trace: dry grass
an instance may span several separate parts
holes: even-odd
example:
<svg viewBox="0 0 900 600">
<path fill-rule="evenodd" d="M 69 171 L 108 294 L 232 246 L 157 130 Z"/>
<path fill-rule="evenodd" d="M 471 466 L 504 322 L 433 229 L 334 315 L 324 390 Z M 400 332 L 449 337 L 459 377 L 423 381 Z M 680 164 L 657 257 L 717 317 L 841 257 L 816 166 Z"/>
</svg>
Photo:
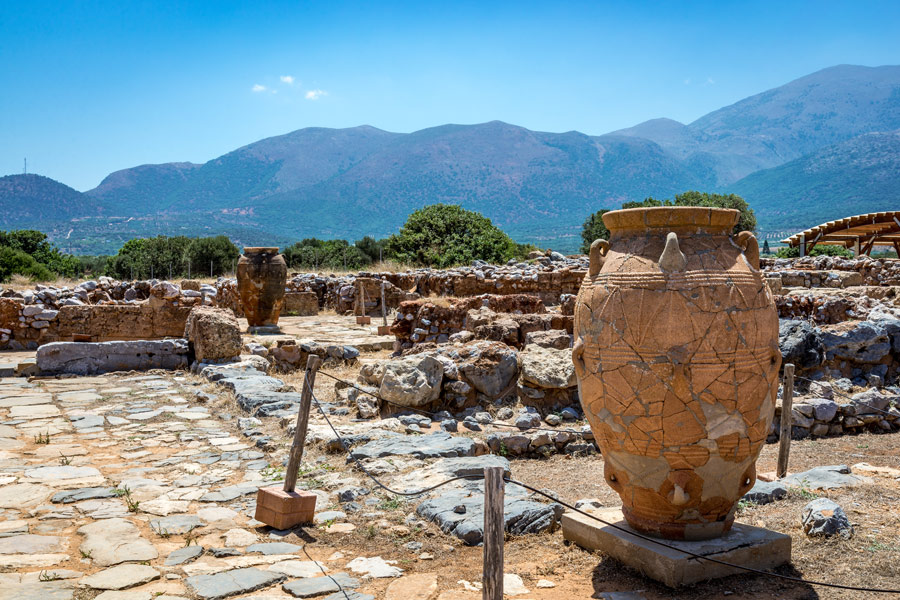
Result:
<svg viewBox="0 0 900 600">
<path fill-rule="evenodd" d="M 90 277 L 75 279 L 63 277 L 58 277 L 51 280 L 41 281 L 33 280 L 20 274 L 16 274 L 11 277 L 10 281 L 3 285 L 4 288 L 20 291 L 33 290 L 36 284 L 40 284 L 56 288 L 60 288 L 64 287 L 73 288 L 79 284 L 90 279 L 95 280 L 101 276 Z M 209 284 L 215 286 L 218 278 L 202 277 L 192 277 L 191 280 L 196 280 L 203 284 Z M 179 284 L 188 277 L 173 277 L 171 281 Z M 234 277 L 234 274 L 225 274 L 224 277 Z M 167 279 L 158 277 L 161 281 Z"/>
<path fill-rule="evenodd" d="M 81 280 L 60 277 L 52 280 L 44 281 L 37 281 L 20 274 L 13 274 L 9 282 L 4 285 L 5 288 L 21 291 L 28 290 L 33 290 L 37 283 L 57 288 L 66 287 L 72 288 L 78 284 Z"/>
<path fill-rule="evenodd" d="M 289 268 L 290 275 L 311 273 L 309 274 L 344 276 L 353 275 L 357 275 L 362 271 L 377 273 L 385 272 L 396 273 L 417 269 L 414 265 L 402 263 L 389 259 L 383 261 L 377 262 L 362 268 L 353 270 L 335 269 L 325 269 L 321 268 L 317 270 L 313 269 Z"/>
</svg>

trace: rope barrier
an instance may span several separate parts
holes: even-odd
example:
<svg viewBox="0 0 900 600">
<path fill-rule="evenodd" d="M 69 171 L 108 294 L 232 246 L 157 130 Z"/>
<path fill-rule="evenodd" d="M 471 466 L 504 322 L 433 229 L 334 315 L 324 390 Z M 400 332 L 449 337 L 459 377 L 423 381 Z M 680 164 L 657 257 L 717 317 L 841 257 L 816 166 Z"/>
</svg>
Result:
<svg viewBox="0 0 900 600">
<path fill-rule="evenodd" d="M 837 395 L 852 401 L 856 403 L 871 409 L 877 412 L 893 416 L 890 412 L 873 406 L 860 400 L 854 400 L 853 397 L 846 394 L 838 390 L 834 390 L 832 386 L 832 392 Z M 809 378 L 798 376 L 794 378 L 806 381 L 812 383 L 820 384 L 821 382 L 816 381 Z"/>
<path fill-rule="evenodd" d="M 775 578 L 796 583 L 863 592 L 900 594 L 900 589 L 867 588 L 805 579 L 739 565 L 702 555 L 670 545 L 661 540 L 630 530 L 592 514 L 539 489 L 508 477 L 504 477 L 504 481 L 521 487 L 561 505 L 566 508 L 612 528 L 665 548 L 680 552 L 692 558 L 706 561 L 746 572 Z M 331 422 L 314 393 L 310 390 L 316 407 L 351 459 L 376 485 L 392 494 L 409 497 L 423 494 L 460 480 L 479 480 L 485 478 L 481 473 L 451 478 L 433 486 L 413 492 L 401 492 L 390 488 L 365 468 L 361 461 L 350 452 L 347 444 Z"/>
<path fill-rule="evenodd" d="M 367 395 L 374 397 L 387 404 L 407 410 L 418 412 L 430 418 L 434 421 L 436 413 L 413 407 L 406 406 L 386 399 L 375 393 L 365 390 L 350 382 L 339 378 L 325 371 L 320 370 L 319 373 L 326 376 L 347 386 L 355 389 Z M 540 427 L 529 427 L 528 430 L 547 431 L 557 433 L 562 432 L 579 434 L 579 432 L 573 429 L 559 429 Z M 494 421 L 480 422 L 479 420 L 478 425 L 493 425 L 499 427 L 503 427 L 519 429 L 518 425 Z"/>
</svg>

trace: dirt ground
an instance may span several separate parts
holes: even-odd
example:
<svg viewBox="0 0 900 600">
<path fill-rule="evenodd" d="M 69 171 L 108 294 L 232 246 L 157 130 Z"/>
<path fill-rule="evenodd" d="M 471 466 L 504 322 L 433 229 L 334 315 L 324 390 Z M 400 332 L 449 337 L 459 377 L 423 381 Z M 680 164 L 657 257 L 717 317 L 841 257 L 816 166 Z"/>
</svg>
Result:
<svg viewBox="0 0 900 600">
<path fill-rule="evenodd" d="M 872 475 L 872 484 L 829 492 L 803 490 L 791 493 L 788 498 L 765 506 L 740 506 L 737 520 L 791 535 L 793 564 L 777 569 L 782 575 L 862 587 L 900 588 L 900 516 L 896 509 L 900 484 L 894 477 Z M 539 599 L 598 598 L 605 592 L 636 592 L 649 599 L 777 598 L 792 599 L 835 598 L 881 598 L 887 595 L 841 590 L 796 583 L 753 574 L 711 581 L 676 590 L 655 583 L 611 559 L 585 550 L 565 541 L 560 530 L 550 534 L 506 538 L 504 571 L 520 575 L 531 593 L 520 597 Z M 460 581 L 475 582 L 481 579 L 482 548 L 466 546 L 429 525 L 420 531 L 398 534 L 388 526 L 401 525 L 416 505 L 412 502 L 399 501 L 384 493 L 381 508 L 395 507 L 381 524 L 350 518 L 358 527 L 348 534 L 333 534 L 319 528 L 305 530 L 310 553 L 339 550 L 346 555 L 378 555 L 394 561 L 408 573 L 438 573 L 440 590 L 460 590 Z M 618 497 L 602 480 L 603 458 L 555 455 L 545 459 L 512 459 L 513 477 L 541 489 L 553 490 L 559 497 L 572 503 L 579 498 L 597 498 L 606 506 L 619 506 Z M 900 468 L 897 435 L 863 434 L 826 439 L 794 441 L 791 454 L 791 473 L 823 465 L 867 463 L 876 466 Z M 843 506 L 856 530 L 851 540 L 809 540 L 799 527 L 799 516 L 804 505 L 816 496 L 828 496 Z M 775 471 L 778 445 L 766 445 L 758 462 L 760 472 Z M 445 594 L 444 600 L 480 599 L 480 592 Z M 349 469 L 342 456 L 325 455 L 333 469 Z M 422 550 L 411 553 L 404 545 L 412 540 L 422 542 Z M 540 579 L 551 580 L 557 587 L 542 590 L 535 586 Z M 422 551 L 434 556 L 430 561 L 417 558 Z M 322 455 L 314 450 L 306 456 L 311 461 Z M 387 588 L 387 580 L 373 585 Z"/>
</svg>

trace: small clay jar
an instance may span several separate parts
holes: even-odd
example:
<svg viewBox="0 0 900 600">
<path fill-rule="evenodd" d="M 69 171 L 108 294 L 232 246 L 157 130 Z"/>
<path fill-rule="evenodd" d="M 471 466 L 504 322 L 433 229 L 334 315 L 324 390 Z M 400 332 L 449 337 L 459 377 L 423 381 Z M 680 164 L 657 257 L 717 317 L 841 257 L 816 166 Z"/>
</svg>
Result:
<svg viewBox="0 0 900 600">
<path fill-rule="evenodd" d="M 758 241 L 748 232 L 731 235 L 740 213 L 736 210 L 692 207 L 659 207 L 611 211 L 602 216 L 611 238 L 594 242 L 590 250 L 590 267 L 577 297 L 573 355 L 581 402 L 605 461 L 605 480 L 622 498 L 624 515 L 631 526 L 645 533 L 672 539 L 707 539 L 723 535 L 733 524 L 735 504 L 755 483 L 755 462 L 769 432 L 775 405 L 781 356 L 778 345 L 778 319 L 772 294 L 760 271 Z"/>
<path fill-rule="evenodd" d="M 277 325 L 284 299 L 287 268 L 284 258 L 278 252 L 278 247 L 245 247 L 237 266 L 237 282 L 241 305 L 250 327 Z"/>
</svg>

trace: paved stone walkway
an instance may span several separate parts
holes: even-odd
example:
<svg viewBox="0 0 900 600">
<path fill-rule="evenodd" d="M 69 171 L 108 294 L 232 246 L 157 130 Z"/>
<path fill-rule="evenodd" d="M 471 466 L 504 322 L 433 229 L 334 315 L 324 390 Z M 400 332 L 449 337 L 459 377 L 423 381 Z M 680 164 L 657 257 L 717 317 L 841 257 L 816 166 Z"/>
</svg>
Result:
<svg viewBox="0 0 900 600">
<path fill-rule="evenodd" d="M 237 430 L 237 416 L 211 412 L 193 381 L 181 375 L 151 375 L 28 380 L 21 378 L 0 378 L 0 600 L 66 600 L 95 597 L 99 600 L 170 600 L 174 598 L 258 598 L 328 597 L 342 586 L 355 598 L 370 599 L 361 576 L 348 569 L 348 559 L 315 555 L 326 549 L 310 548 L 311 561 L 300 545 L 282 541 L 284 533 L 271 531 L 252 518 L 257 488 L 265 483 L 266 473 L 282 473 Z"/>
<path fill-rule="evenodd" d="M 377 336 L 377 326 L 383 322 L 379 317 L 373 317 L 370 325 L 356 325 L 354 316 L 321 314 L 307 317 L 288 316 L 279 318 L 279 326 L 283 335 L 295 338 L 301 341 L 314 341 L 323 345 L 351 345 L 364 352 L 391 349 L 395 339 L 393 335 Z M 245 341 L 264 341 L 274 336 L 255 336 L 245 333 Z M 247 323 L 245 319 L 238 319 L 243 331 L 247 331 Z M 392 318 L 388 318 L 388 323 L 392 323 Z"/>
</svg>

